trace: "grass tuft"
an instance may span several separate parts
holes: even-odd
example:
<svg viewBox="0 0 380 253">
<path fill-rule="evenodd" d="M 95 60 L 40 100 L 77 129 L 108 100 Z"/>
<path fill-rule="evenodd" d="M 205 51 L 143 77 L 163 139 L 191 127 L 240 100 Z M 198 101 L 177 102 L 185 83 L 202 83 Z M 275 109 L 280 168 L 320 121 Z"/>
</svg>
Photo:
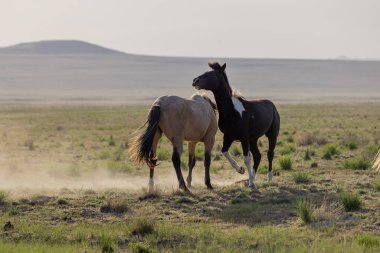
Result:
<svg viewBox="0 0 380 253">
<path fill-rule="evenodd" d="M 294 145 L 292 144 L 287 144 L 283 146 L 279 151 L 280 155 L 287 155 L 292 153 L 296 151 L 296 149 Z"/>
<path fill-rule="evenodd" d="M 154 228 L 155 226 L 154 222 L 146 218 L 140 218 L 136 220 L 135 221 L 132 226 L 132 235 L 138 235 L 143 236 L 147 234 L 150 234 L 154 232 Z"/>
<path fill-rule="evenodd" d="M 302 220 L 304 224 L 309 224 L 312 220 L 312 210 L 310 202 L 307 199 L 303 198 L 297 201 L 296 212 L 298 217 Z"/>
<path fill-rule="evenodd" d="M 99 242 L 100 243 L 101 251 L 103 253 L 113 253 L 114 251 L 112 244 L 112 238 L 108 236 L 102 235 Z"/>
<path fill-rule="evenodd" d="M 318 163 L 315 161 L 313 161 L 310 165 L 311 168 L 317 168 L 318 167 Z"/>
<path fill-rule="evenodd" d="M 367 170 L 371 165 L 370 161 L 367 160 L 363 158 L 351 158 L 353 159 L 349 159 L 344 162 L 344 168 L 348 169 L 359 170 Z"/>
<path fill-rule="evenodd" d="M 340 195 L 340 201 L 346 211 L 353 211 L 358 210 L 361 208 L 362 204 L 362 202 L 359 195 L 355 193 L 349 192 L 342 192 Z"/>
<path fill-rule="evenodd" d="M 161 190 L 159 188 L 155 187 L 154 188 L 153 190 L 146 189 L 148 188 L 143 188 L 143 194 L 137 198 L 141 201 L 149 199 L 157 199 L 161 197 Z"/>
<path fill-rule="evenodd" d="M 171 155 L 170 152 L 165 149 L 161 148 L 157 150 L 157 154 L 158 160 L 162 161 L 169 160 L 171 159 Z"/>
<path fill-rule="evenodd" d="M 345 146 L 350 150 L 354 150 L 357 149 L 358 145 L 355 141 L 350 141 L 346 143 L 345 142 Z"/>
<path fill-rule="evenodd" d="M 8 193 L 3 191 L 0 191 L 0 205 L 4 205 L 8 203 Z"/>
<path fill-rule="evenodd" d="M 377 191 L 380 191 L 380 178 L 373 180 L 372 184 L 372 188 Z"/>
<path fill-rule="evenodd" d="M 281 168 L 281 169 L 286 170 L 291 170 L 292 168 L 292 164 L 293 162 L 290 156 L 284 155 L 286 156 L 281 156 L 279 159 L 279 164 Z"/>
<path fill-rule="evenodd" d="M 138 243 L 131 243 L 129 247 L 130 247 L 131 251 L 131 252 L 136 253 L 151 253 L 155 251 L 150 250 L 148 246 Z"/>
<path fill-rule="evenodd" d="M 67 200 L 63 198 L 59 198 L 57 201 L 57 204 L 60 205 L 67 205 L 68 203 L 68 201 Z"/>
<path fill-rule="evenodd" d="M 110 134 L 110 139 L 109 137 L 108 142 L 109 146 L 115 146 L 115 144 L 116 144 L 114 139 L 112 134 L 111 136 Z"/>
<path fill-rule="evenodd" d="M 315 133 L 306 133 L 299 137 L 298 142 L 297 140 L 298 145 L 303 146 L 309 146 L 314 144 L 314 143 L 319 145 L 323 145 L 327 143 L 326 139 L 322 137 L 318 137 Z"/>
<path fill-rule="evenodd" d="M 309 149 L 306 149 L 304 156 L 304 160 L 306 161 L 311 160 L 311 155 Z"/>
<path fill-rule="evenodd" d="M 358 244 L 362 246 L 364 246 L 364 248 L 369 249 L 374 248 L 380 246 L 380 239 L 378 236 L 371 234 L 366 234 L 364 235 L 360 235 L 357 239 Z"/>
<path fill-rule="evenodd" d="M 292 174 L 293 181 L 298 184 L 301 183 L 308 183 L 310 182 L 310 178 L 308 173 L 304 171 L 297 171 Z"/>
<path fill-rule="evenodd" d="M 107 202 L 101 205 L 100 210 L 101 212 L 105 213 L 109 213 L 122 214 L 128 211 L 128 208 L 126 204 L 123 200 L 108 200 Z"/>
<path fill-rule="evenodd" d="M 325 144 L 327 145 L 323 146 L 322 151 L 323 153 L 322 158 L 326 160 L 330 160 L 335 156 L 340 154 L 340 148 L 338 144 L 331 143 L 329 144 Z"/>
</svg>

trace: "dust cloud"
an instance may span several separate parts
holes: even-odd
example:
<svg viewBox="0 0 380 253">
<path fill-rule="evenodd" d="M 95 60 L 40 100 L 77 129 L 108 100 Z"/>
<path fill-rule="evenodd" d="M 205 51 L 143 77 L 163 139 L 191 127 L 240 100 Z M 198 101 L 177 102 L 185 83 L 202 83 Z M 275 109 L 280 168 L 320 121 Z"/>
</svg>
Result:
<svg viewBox="0 0 380 253">
<path fill-rule="evenodd" d="M 146 176 L 120 173 L 111 173 L 109 170 L 100 168 L 89 171 L 75 171 L 71 173 L 46 169 L 20 167 L 10 164 L 8 168 L 0 168 L 0 190 L 5 191 L 15 196 L 41 194 L 59 194 L 63 192 L 73 192 L 83 190 L 88 190 L 101 191 L 109 189 L 114 189 L 122 191 L 140 191 L 148 186 L 149 176 L 149 169 L 146 169 Z M 178 187 L 178 181 L 174 169 L 169 167 L 165 168 L 156 167 L 155 174 L 155 185 L 163 190 L 176 190 Z M 211 175 L 211 180 L 214 185 L 223 186 L 232 184 L 242 178 L 239 174 L 229 179 L 225 178 L 220 175 Z M 204 168 L 200 166 L 193 171 L 192 187 L 203 187 L 203 178 Z M 183 175 L 186 180 L 187 175 L 187 171 L 183 171 Z"/>
</svg>

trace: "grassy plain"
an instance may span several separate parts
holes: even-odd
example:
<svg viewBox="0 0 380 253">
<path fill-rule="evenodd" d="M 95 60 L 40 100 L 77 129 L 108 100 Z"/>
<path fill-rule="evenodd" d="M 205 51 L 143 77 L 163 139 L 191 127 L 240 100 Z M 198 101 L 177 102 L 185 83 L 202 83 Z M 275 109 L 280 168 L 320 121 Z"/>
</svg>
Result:
<svg viewBox="0 0 380 253">
<path fill-rule="evenodd" d="M 203 147 L 198 143 L 194 182 L 191 195 L 177 191 L 177 182 L 171 163 L 171 146 L 166 138 L 161 139 L 159 157 L 162 163 L 156 168 L 157 188 L 153 194 L 146 192 L 149 172 L 145 166 L 136 166 L 128 159 L 128 143 L 136 129 L 144 122 L 148 106 L 46 106 L 40 107 L 4 106 L 0 108 L 0 229 L 0 252 L 380 252 L 380 198 L 379 175 L 370 170 L 370 164 L 380 145 L 380 103 L 360 104 L 330 104 L 278 105 L 281 116 L 281 133 L 276 151 L 274 184 L 267 183 L 266 139 L 260 139 L 260 148 L 263 157 L 257 178 L 258 191 L 252 191 L 244 185 L 247 175 L 238 175 L 220 154 L 222 135 L 218 132 L 212 160 L 211 179 L 215 189 L 209 192 L 203 184 Z M 241 147 L 236 143 L 230 150 L 242 165 Z M 182 156 L 183 174 L 187 174 L 186 151 Z"/>
</svg>

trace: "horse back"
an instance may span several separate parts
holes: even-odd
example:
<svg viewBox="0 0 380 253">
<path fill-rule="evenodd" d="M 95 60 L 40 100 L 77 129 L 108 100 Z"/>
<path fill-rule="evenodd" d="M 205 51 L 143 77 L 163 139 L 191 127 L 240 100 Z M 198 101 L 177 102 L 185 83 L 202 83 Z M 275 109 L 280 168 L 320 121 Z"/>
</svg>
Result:
<svg viewBox="0 0 380 253">
<path fill-rule="evenodd" d="M 243 104 L 250 119 L 249 130 L 252 138 L 258 138 L 263 135 L 271 133 L 278 135 L 280 122 L 280 118 L 277 110 L 273 102 L 269 100 L 254 100 L 248 101 L 242 100 Z"/>
<path fill-rule="evenodd" d="M 163 96 L 156 100 L 156 102 L 161 108 L 161 117 L 159 125 L 161 129 L 168 138 L 184 138 L 185 140 L 198 141 L 203 141 L 204 136 L 215 129 L 214 136 L 217 130 L 216 121 L 216 116 L 209 102 L 202 98 L 200 99 L 186 99 L 176 96 Z"/>
</svg>

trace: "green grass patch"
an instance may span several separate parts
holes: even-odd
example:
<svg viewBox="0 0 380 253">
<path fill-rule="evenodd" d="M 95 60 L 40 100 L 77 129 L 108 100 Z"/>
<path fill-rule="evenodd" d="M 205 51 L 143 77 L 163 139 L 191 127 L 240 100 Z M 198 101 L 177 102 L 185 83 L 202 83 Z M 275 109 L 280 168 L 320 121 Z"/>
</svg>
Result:
<svg viewBox="0 0 380 253">
<path fill-rule="evenodd" d="M 358 146 L 357 142 L 353 141 L 347 141 L 349 142 L 345 143 L 345 146 L 350 150 L 354 150 L 358 148 Z"/>
<path fill-rule="evenodd" d="M 162 161 L 171 160 L 171 153 L 167 150 L 163 148 L 159 148 L 158 150 L 157 148 L 157 154 L 158 160 Z"/>
<path fill-rule="evenodd" d="M 204 149 L 203 145 L 197 145 L 195 149 L 195 157 L 197 161 L 203 161 L 204 159 Z"/>
<path fill-rule="evenodd" d="M 311 160 L 311 155 L 309 149 L 306 149 L 305 153 L 304 154 L 304 160 L 306 161 Z"/>
<path fill-rule="evenodd" d="M 108 200 L 100 206 L 100 211 L 104 213 L 109 213 L 122 214 L 128 211 L 129 209 L 125 201 L 121 199 L 116 199 L 114 200 Z"/>
<path fill-rule="evenodd" d="M 68 201 L 64 198 L 60 198 L 57 200 L 57 204 L 60 205 L 67 205 L 68 203 Z"/>
<path fill-rule="evenodd" d="M 373 189 L 377 191 L 380 191 L 380 178 L 376 179 L 374 179 L 371 184 Z"/>
<path fill-rule="evenodd" d="M 312 208 L 310 203 L 308 199 L 303 198 L 297 201 L 296 211 L 297 215 L 300 219 L 301 219 L 304 224 L 309 224 L 312 220 Z"/>
<path fill-rule="evenodd" d="M 231 150 L 231 155 L 236 156 L 241 156 L 242 154 L 242 153 L 239 147 L 235 145 L 234 145 Z"/>
<path fill-rule="evenodd" d="M 362 202 L 359 195 L 355 193 L 349 192 L 342 192 L 340 195 L 340 201 L 346 211 L 355 211 L 360 209 L 362 205 Z"/>
<path fill-rule="evenodd" d="M 132 253 L 152 253 L 156 251 L 151 250 L 148 245 L 147 245 L 140 243 L 131 243 L 129 246 L 130 249 Z"/>
<path fill-rule="evenodd" d="M 8 200 L 8 193 L 4 191 L 0 191 L 0 205 L 4 205 L 7 204 Z"/>
<path fill-rule="evenodd" d="M 357 237 L 357 240 L 358 244 L 362 246 L 367 249 L 375 248 L 380 246 L 380 237 L 372 234 L 364 234 L 366 235 L 361 235 Z"/>
<path fill-rule="evenodd" d="M 288 144 L 284 145 L 279 151 L 279 154 L 282 155 L 288 155 L 296 151 L 296 149 L 294 145 L 292 144 Z"/>
<path fill-rule="evenodd" d="M 326 145 L 322 147 L 322 158 L 326 160 L 330 160 L 334 158 L 333 157 L 340 154 L 341 153 L 340 148 L 341 147 L 337 144 L 331 143 L 330 144 L 326 144 Z"/>
<path fill-rule="evenodd" d="M 310 181 L 310 177 L 308 173 L 304 171 L 298 171 L 293 173 L 292 174 L 292 178 L 294 182 L 298 184 L 303 183 L 309 183 Z"/>
<path fill-rule="evenodd" d="M 353 158 L 346 160 L 344 163 L 344 168 L 348 169 L 359 170 L 366 170 L 371 167 L 371 162 L 363 158 Z"/>
<path fill-rule="evenodd" d="M 279 164 L 281 169 L 284 170 L 291 170 L 292 168 L 293 161 L 292 160 L 290 156 L 284 155 L 286 156 L 281 156 L 279 159 Z"/>
<path fill-rule="evenodd" d="M 132 226 L 132 235 L 138 235 L 142 236 L 153 233 L 154 232 L 155 224 L 152 220 L 145 218 L 140 218 L 136 220 L 135 220 Z"/>
<path fill-rule="evenodd" d="M 113 253 L 114 251 L 112 237 L 104 235 L 102 235 L 99 241 L 99 243 L 101 250 L 102 253 Z"/>
</svg>

